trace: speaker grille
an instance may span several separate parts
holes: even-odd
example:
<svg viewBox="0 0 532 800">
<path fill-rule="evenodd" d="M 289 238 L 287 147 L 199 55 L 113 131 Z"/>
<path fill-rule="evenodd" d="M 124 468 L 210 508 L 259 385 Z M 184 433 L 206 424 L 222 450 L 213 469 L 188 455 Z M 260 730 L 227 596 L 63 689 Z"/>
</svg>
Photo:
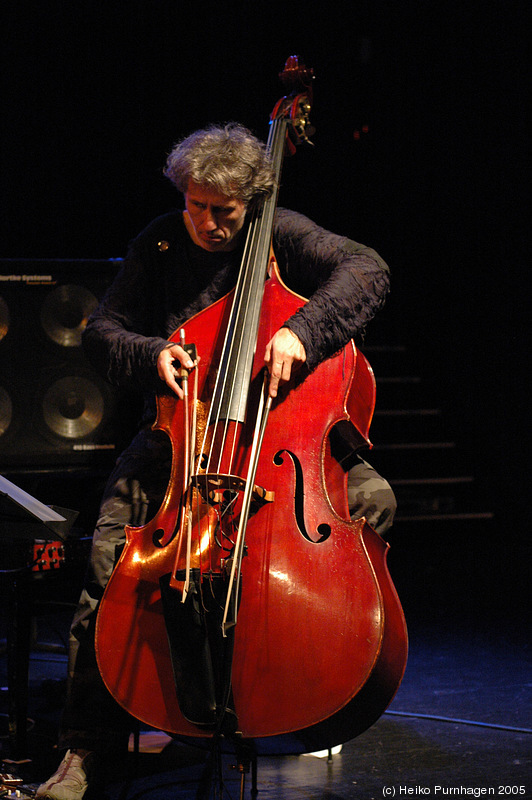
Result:
<svg viewBox="0 0 532 800">
<path fill-rule="evenodd" d="M 67 466 L 110 462 L 115 456 L 123 435 L 116 413 L 119 396 L 92 368 L 83 355 L 80 339 L 88 320 L 120 266 L 120 260 L 10 260 L 0 260 L 0 470 L 15 466 L 36 469 L 51 466 Z"/>
</svg>

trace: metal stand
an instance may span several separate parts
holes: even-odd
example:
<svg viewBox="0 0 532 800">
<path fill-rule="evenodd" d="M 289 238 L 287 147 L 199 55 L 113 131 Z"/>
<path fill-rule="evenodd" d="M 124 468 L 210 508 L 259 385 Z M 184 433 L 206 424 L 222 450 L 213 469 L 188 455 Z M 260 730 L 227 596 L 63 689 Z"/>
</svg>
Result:
<svg viewBox="0 0 532 800">
<path fill-rule="evenodd" d="M 257 776 L 257 756 L 252 747 L 249 743 L 243 743 L 237 750 L 238 762 L 235 768 L 241 773 L 241 780 L 239 800 L 244 800 L 246 777 L 251 769 L 251 788 L 250 795 L 252 799 L 258 797 Z"/>
<path fill-rule="evenodd" d="M 11 753 L 16 760 L 26 756 L 28 718 L 27 717 L 28 699 L 29 650 L 31 619 L 29 592 L 29 571 L 26 566 L 14 571 L 9 575 L 9 594 L 7 606 L 9 615 L 6 638 L 7 644 L 8 719 L 8 731 Z"/>
<path fill-rule="evenodd" d="M 212 750 L 200 780 L 195 800 L 222 800 L 233 796 L 226 788 L 223 774 L 222 749 L 220 741 L 214 743 Z M 237 763 L 230 767 L 240 774 L 239 800 L 244 800 L 246 788 L 246 777 L 251 773 L 251 782 L 250 797 L 255 799 L 258 795 L 257 780 L 257 757 L 251 742 L 234 742 Z"/>
<path fill-rule="evenodd" d="M 8 587 L 8 592 L 7 663 L 9 703 L 8 712 L 8 729 L 12 755 L 16 759 L 25 758 L 27 748 L 27 726 L 28 684 L 31 626 L 31 600 L 30 579 L 32 566 L 31 558 L 28 563 L 29 544 L 41 539 L 65 539 L 78 512 L 46 506 L 0 475 L 0 541 L 9 542 L 0 573 Z"/>
</svg>

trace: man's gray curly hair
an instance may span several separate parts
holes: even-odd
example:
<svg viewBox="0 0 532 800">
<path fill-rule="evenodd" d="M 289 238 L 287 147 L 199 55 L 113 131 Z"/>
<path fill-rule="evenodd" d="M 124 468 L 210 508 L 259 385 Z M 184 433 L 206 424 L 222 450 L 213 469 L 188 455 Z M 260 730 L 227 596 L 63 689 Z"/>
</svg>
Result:
<svg viewBox="0 0 532 800">
<path fill-rule="evenodd" d="M 265 145 L 246 128 L 237 122 L 224 125 L 212 125 L 193 133 L 176 144 L 170 152 L 163 172 L 182 193 L 186 192 L 190 180 L 202 186 L 207 187 L 226 196 L 240 199 L 248 205 L 260 197 L 266 198 L 272 194 L 275 186 L 275 174 L 266 151 Z"/>
</svg>

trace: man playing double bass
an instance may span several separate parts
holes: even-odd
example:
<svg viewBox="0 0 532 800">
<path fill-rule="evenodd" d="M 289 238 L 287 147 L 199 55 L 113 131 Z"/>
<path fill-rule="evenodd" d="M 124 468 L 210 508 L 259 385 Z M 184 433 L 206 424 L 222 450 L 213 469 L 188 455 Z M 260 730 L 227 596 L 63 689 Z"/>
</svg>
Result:
<svg viewBox="0 0 532 800">
<path fill-rule="evenodd" d="M 54 800 L 80 800 L 103 764 L 111 765 L 126 753 L 132 718 L 110 696 L 98 672 L 93 639 L 98 605 L 124 543 L 125 525 L 142 526 L 162 501 L 169 481 L 172 448 L 165 432 L 152 429 L 156 411 L 156 395 L 165 386 L 182 398 L 176 365 L 193 372 L 194 364 L 184 348 L 167 340 L 187 320 L 229 292 L 236 284 L 249 213 L 257 201 L 273 193 L 275 178 L 263 143 L 237 123 L 197 131 L 176 145 L 168 157 L 165 174 L 184 196 L 184 208 L 156 218 L 131 244 L 121 270 L 85 329 L 83 344 L 89 360 L 111 383 L 123 387 L 141 387 L 146 401 L 138 433 L 118 459 L 105 490 L 95 531 L 87 577 L 71 629 L 67 704 L 62 719 L 59 746 L 66 753 L 57 772 L 38 788 L 36 797 Z M 300 214 L 279 208 L 274 221 L 273 248 L 284 283 L 309 301 L 274 334 L 263 357 L 269 372 L 269 393 L 272 397 L 301 367 L 310 371 L 353 339 L 359 341 L 367 324 L 383 304 L 389 287 L 389 269 L 373 250 L 339 235 L 328 232 Z M 372 467 L 353 453 L 348 478 L 348 502 L 352 520 L 363 516 L 381 536 L 391 526 L 395 510 L 393 491 Z"/>
</svg>

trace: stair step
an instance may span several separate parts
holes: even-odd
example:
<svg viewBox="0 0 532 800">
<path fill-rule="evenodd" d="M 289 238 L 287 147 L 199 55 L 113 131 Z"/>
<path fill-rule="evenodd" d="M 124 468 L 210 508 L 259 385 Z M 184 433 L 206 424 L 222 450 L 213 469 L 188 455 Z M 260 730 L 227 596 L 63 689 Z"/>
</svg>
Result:
<svg viewBox="0 0 532 800">
<path fill-rule="evenodd" d="M 439 408 L 390 408 L 375 410 L 371 431 L 372 437 L 378 442 L 396 443 L 401 440 L 406 441 L 422 439 L 426 441 L 443 438 L 446 434 L 445 423 Z"/>
<path fill-rule="evenodd" d="M 454 521 L 479 520 L 493 520 L 494 516 L 493 512 L 487 511 L 482 512 L 465 512 L 445 513 L 423 514 L 417 514 L 405 515 L 398 513 L 395 518 L 394 522 L 419 522 Z"/>
<path fill-rule="evenodd" d="M 460 463 L 457 459 L 457 448 L 455 442 L 445 441 L 424 442 L 420 441 L 402 442 L 389 442 L 383 443 L 380 437 L 372 450 L 360 454 L 384 477 L 389 480 L 389 476 L 394 476 L 398 479 L 416 479 L 419 475 L 426 476 L 440 476 L 444 478 L 456 476 Z"/>
<path fill-rule="evenodd" d="M 427 523 L 451 524 L 482 525 L 494 515 L 485 510 L 475 488 L 475 480 L 470 470 L 467 457 L 452 439 L 447 418 L 440 405 L 439 387 L 430 380 L 425 380 L 417 371 L 420 365 L 413 362 L 407 347 L 401 344 L 390 344 L 380 335 L 361 349 L 373 368 L 377 384 L 377 406 L 373 418 L 370 436 L 374 446 L 370 452 L 362 455 L 388 480 L 396 495 L 398 503 L 397 522 L 410 526 L 415 522 L 425 527 Z"/>
<path fill-rule="evenodd" d="M 381 376 L 391 376 L 408 374 L 412 368 L 409 356 L 406 348 L 402 345 L 373 345 L 362 348 L 363 355 L 367 358 L 375 374 L 377 382 L 377 387 L 379 387 Z"/>
<path fill-rule="evenodd" d="M 392 375 L 388 376 L 381 376 L 379 379 L 379 384 L 386 385 L 417 385 L 421 384 L 422 380 L 420 376 L 408 375 L 397 375 L 393 376 Z"/>
<path fill-rule="evenodd" d="M 361 348 L 363 353 L 367 357 L 372 354 L 387 353 L 406 353 L 407 349 L 404 345 L 398 344 L 393 345 L 387 344 L 369 344 Z"/>
<path fill-rule="evenodd" d="M 428 416 L 441 416 L 441 409 L 437 408 L 389 408 L 387 409 L 376 409 L 374 416 L 383 418 L 390 417 L 405 417 Z"/>
<path fill-rule="evenodd" d="M 416 441 L 414 442 L 380 443 L 374 447 L 374 451 L 395 451 L 418 450 L 431 450 L 436 451 L 447 450 L 456 448 L 456 443 L 451 441 L 443 441 L 439 442 L 435 441 L 431 442 Z"/>
<path fill-rule="evenodd" d="M 459 477 L 441 477 L 407 478 L 400 478 L 396 479 L 390 478 L 390 483 L 392 483 L 396 486 L 415 486 L 413 487 L 423 486 L 446 485 L 470 483 L 474 481 L 474 476 L 461 476 Z"/>
<path fill-rule="evenodd" d="M 392 365 L 395 363 L 404 363 L 407 358 L 410 360 L 408 356 L 407 348 L 403 345 L 374 344 L 364 346 L 361 350 L 363 354 L 373 367 L 374 362 L 380 364 L 388 363 Z M 402 371 L 404 374 L 404 368 Z"/>
<path fill-rule="evenodd" d="M 436 514 L 460 514 L 471 511 L 472 493 L 471 487 L 474 481 L 472 476 L 450 476 L 446 477 L 412 478 L 400 478 L 396 480 L 389 478 L 389 482 L 393 489 L 397 499 L 399 511 L 402 516 L 414 514 L 418 516 L 422 514 L 428 514 L 432 516 Z"/>
<path fill-rule="evenodd" d="M 407 407 L 388 406 L 386 407 L 379 407 L 375 410 L 372 422 L 372 429 L 383 430 L 383 431 L 388 429 L 392 432 L 400 431 L 404 425 L 409 427 L 404 430 L 418 430 L 424 440 L 431 438 L 427 432 L 427 427 L 435 428 L 442 427 L 442 416 L 441 409 L 437 408 L 417 407 Z M 407 440 L 413 437 L 405 433 L 404 439 Z M 386 436 L 382 436 L 384 441 Z"/>
<path fill-rule="evenodd" d="M 425 382 L 413 375 L 409 375 L 404 378 L 400 375 L 387 373 L 383 375 L 377 373 L 376 380 L 376 410 L 399 408 L 407 409 L 417 405 L 441 405 L 441 399 L 438 393 Z"/>
</svg>

